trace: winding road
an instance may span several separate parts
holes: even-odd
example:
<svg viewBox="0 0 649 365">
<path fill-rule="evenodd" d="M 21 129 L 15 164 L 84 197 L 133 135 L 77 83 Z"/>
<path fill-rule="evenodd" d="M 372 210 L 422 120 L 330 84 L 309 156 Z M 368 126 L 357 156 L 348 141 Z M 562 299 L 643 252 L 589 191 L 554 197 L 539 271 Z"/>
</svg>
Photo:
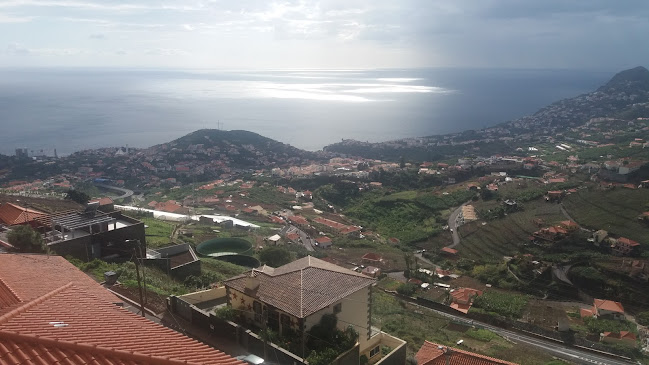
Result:
<svg viewBox="0 0 649 365">
<path fill-rule="evenodd" d="M 463 206 L 469 203 L 469 201 L 467 201 L 453 211 L 449 217 L 448 221 L 448 225 L 449 229 L 452 229 L 452 235 L 453 243 L 447 247 L 454 248 L 461 243 L 460 237 L 458 233 L 458 229 L 457 219 L 462 210 Z"/>
<path fill-rule="evenodd" d="M 135 193 L 132 190 L 113 186 L 109 185 L 96 183 L 95 186 L 99 187 L 104 189 L 117 191 L 123 194 L 122 195 L 114 198 L 113 197 L 114 200 L 119 199 L 123 199 L 131 196 Z"/>
</svg>

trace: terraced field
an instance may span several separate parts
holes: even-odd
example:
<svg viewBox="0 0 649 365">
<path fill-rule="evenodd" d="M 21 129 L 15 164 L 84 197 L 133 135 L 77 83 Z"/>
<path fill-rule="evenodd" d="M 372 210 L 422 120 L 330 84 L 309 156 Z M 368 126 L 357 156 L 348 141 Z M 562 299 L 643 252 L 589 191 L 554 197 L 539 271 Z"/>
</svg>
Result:
<svg viewBox="0 0 649 365">
<path fill-rule="evenodd" d="M 635 189 L 617 188 L 612 190 L 595 190 L 591 191 L 581 190 L 576 194 L 572 194 L 565 199 L 563 205 L 570 215 L 581 225 L 591 229 L 603 229 L 615 235 L 622 236 L 644 243 L 649 243 L 649 231 L 646 226 L 636 218 L 643 212 L 649 210 L 647 206 L 649 202 L 649 189 Z"/>
<path fill-rule="evenodd" d="M 483 226 L 481 221 L 475 222 L 462 226 L 459 230 L 461 238 L 461 244 L 457 247 L 462 257 L 487 261 L 500 261 L 503 256 L 509 256 L 518 252 L 523 243 L 529 242 L 529 235 L 540 228 L 533 222 L 537 219 L 542 219 L 546 226 L 554 224 L 566 219 L 561 213 L 559 204 L 546 203 L 539 199 L 538 201 L 526 203 L 524 211 L 512 213 L 501 219 L 487 222 Z"/>
</svg>

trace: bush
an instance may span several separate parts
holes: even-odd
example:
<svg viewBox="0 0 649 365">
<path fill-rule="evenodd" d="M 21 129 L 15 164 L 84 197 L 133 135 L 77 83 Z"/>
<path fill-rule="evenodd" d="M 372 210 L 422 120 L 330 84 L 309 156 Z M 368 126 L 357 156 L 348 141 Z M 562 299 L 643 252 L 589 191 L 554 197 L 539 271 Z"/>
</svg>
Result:
<svg viewBox="0 0 649 365">
<path fill-rule="evenodd" d="M 483 342 L 488 342 L 499 337 L 498 335 L 488 330 L 484 329 L 470 329 L 464 333 L 467 335 L 467 336 Z"/>
<path fill-rule="evenodd" d="M 269 246 L 260 251 L 259 256 L 261 262 L 275 268 L 286 264 L 292 262 L 292 257 L 291 253 L 286 249 L 282 247 L 274 246 Z"/>
<path fill-rule="evenodd" d="M 637 315 L 636 318 L 637 323 L 638 323 L 645 326 L 649 326 L 649 311 L 644 311 L 646 312 L 642 312 Z"/>
<path fill-rule="evenodd" d="M 626 320 L 615 320 L 598 318 L 590 317 L 586 317 L 584 321 L 589 332 L 597 334 L 604 332 L 611 332 L 628 331 L 632 332 L 637 333 L 637 327 L 633 323 Z"/>
<path fill-rule="evenodd" d="M 229 306 L 225 306 L 220 308 L 215 311 L 215 317 L 222 320 L 226 321 L 230 321 L 234 320 L 237 316 L 237 311 L 233 308 Z"/>
<path fill-rule="evenodd" d="M 474 306 L 481 308 L 489 312 L 493 312 L 505 317 L 520 318 L 527 304 L 528 300 L 527 296 L 507 293 L 491 290 L 474 299 Z"/>
<path fill-rule="evenodd" d="M 404 283 L 406 284 L 402 284 L 397 288 L 397 292 L 402 295 L 406 296 L 410 296 L 414 295 L 415 291 L 416 291 L 417 287 L 415 284 L 409 283 Z"/>
</svg>

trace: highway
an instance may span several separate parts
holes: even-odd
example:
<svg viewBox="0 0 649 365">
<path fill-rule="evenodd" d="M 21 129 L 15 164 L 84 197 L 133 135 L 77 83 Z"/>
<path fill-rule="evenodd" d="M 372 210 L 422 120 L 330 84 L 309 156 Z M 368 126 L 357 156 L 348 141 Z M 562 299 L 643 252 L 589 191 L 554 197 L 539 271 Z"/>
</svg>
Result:
<svg viewBox="0 0 649 365">
<path fill-rule="evenodd" d="M 120 192 L 123 195 L 113 198 L 113 200 L 126 198 L 131 196 L 135 193 L 132 190 L 113 186 L 104 184 L 95 183 L 95 186 L 109 190 L 112 190 Z"/>
<path fill-rule="evenodd" d="M 469 325 L 487 329 L 515 343 L 521 343 L 533 346 L 552 355 L 572 362 L 578 364 L 618 365 L 624 365 L 635 364 L 632 362 L 613 358 L 572 347 L 565 346 L 557 342 L 543 339 L 533 336 L 525 335 L 473 320 L 443 312 L 411 302 L 414 305 L 425 310 L 431 311 L 457 322 Z"/>
<path fill-rule="evenodd" d="M 449 217 L 448 222 L 448 226 L 451 231 L 452 229 L 452 235 L 453 243 L 447 247 L 452 248 L 457 246 L 460 242 L 460 238 L 458 233 L 458 229 L 457 219 L 462 210 L 462 207 L 468 203 L 468 201 L 454 210 Z"/>
</svg>

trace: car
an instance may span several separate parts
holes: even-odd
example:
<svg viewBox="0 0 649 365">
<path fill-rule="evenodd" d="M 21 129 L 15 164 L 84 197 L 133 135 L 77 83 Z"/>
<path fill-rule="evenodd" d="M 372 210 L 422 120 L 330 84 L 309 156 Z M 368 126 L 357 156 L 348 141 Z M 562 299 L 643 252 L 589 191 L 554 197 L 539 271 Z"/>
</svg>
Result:
<svg viewBox="0 0 649 365">
<path fill-rule="evenodd" d="M 247 354 L 249 355 L 241 355 L 236 357 L 237 360 L 240 360 L 248 364 L 255 365 L 265 364 L 264 359 L 252 354 Z"/>
<path fill-rule="evenodd" d="M 450 231 L 452 234 L 454 230 L 453 229 L 452 227 L 450 230 Z"/>
</svg>

